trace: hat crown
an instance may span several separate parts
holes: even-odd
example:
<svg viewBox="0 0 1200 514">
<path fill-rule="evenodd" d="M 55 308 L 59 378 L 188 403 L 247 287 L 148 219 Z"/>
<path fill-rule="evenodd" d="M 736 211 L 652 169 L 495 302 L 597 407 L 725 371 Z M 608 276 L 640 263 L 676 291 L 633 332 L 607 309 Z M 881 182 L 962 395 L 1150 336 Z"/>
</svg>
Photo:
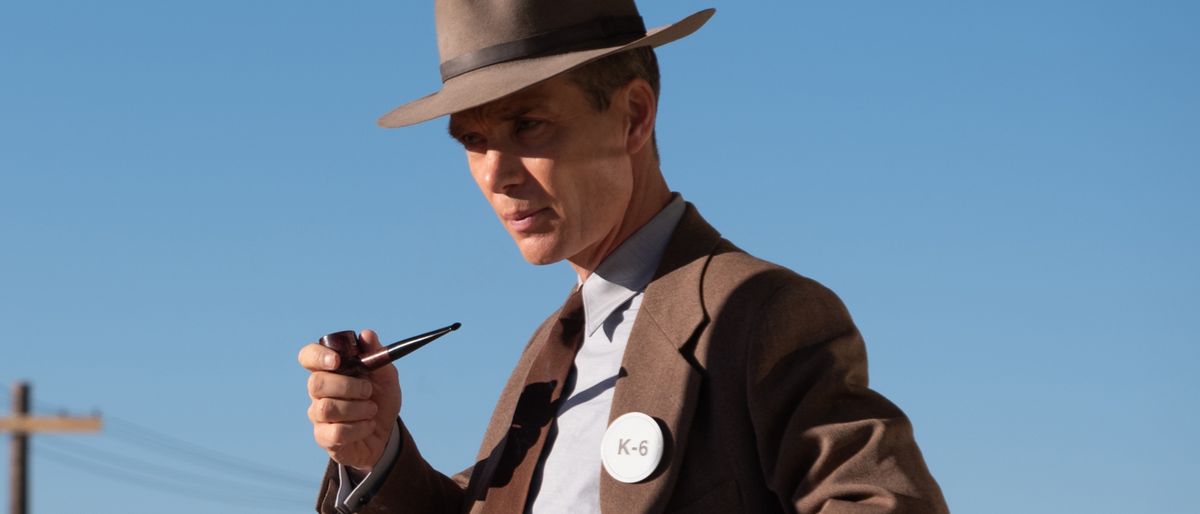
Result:
<svg viewBox="0 0 1200 514">
<path fill-rule="evenodd" d="M 639 16 L 634 0 L 436 0 L 435 13 L 439 55 L 442 63 L 495 46 L 531 38 L 606 18 Z"/>
</svg>

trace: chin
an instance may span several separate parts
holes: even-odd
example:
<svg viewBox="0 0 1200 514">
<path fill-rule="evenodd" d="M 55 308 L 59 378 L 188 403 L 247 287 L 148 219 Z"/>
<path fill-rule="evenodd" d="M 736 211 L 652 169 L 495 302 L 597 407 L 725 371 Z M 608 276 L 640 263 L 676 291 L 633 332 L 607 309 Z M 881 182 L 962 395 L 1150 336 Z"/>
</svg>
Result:
<svg viewBox="0 0 1200 514">
<path fill-rule="evenodd" d="M 515 241 L 524 259 L 531 264 L 536 265 L 544 265 L 556 263 L 562 261 L 565 257 L 558 247 L 557 241 L 552 238 L 532 236 Z"/>
<path fill-rule="evenodd" d="M 529 263 L 535 265 L 544 265 L 553 264 L 562 261 L 563 257 L 555 255 L 529 252 L 522 252 L 524 259 Z"/>
</svg>

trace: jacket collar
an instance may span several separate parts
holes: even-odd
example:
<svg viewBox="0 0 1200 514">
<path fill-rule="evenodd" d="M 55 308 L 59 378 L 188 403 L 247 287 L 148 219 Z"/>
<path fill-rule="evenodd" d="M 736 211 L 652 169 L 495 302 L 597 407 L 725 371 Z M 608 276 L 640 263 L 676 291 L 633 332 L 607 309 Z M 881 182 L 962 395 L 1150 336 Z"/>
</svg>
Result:
<svg viewBox="0 0 1200 514">
<path fill-rule="evenodd" d="M 685 203 L 685 211 L 665 251 L 654 279 L 647 287 L 642 307 L 662 333 L 679 349 L 687 342 L 698 327 L 707 320 L 702 299 L 702 278 L 711 254 L 721 239 L 720 234 L 704 220 L 691 203 Z"/>
</svg>

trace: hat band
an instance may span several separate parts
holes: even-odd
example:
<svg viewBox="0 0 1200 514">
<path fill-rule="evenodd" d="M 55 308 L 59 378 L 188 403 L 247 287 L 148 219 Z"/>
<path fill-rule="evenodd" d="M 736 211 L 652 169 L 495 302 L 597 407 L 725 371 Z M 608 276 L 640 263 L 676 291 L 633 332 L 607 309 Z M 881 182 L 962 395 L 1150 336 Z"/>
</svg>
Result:
<svg viewBox="0 0 1200 514">
<path fill-rule="evenodd" d="M 646 29 L 640 16 L 607 17 L 526 38 L 487 47 L 456 57 L 442 63 L 440 69 L 443 82 L 471 71 L 495 64 L 525 58 L 542 56 L 621 45 L 646 36 Z"/>
</svg>

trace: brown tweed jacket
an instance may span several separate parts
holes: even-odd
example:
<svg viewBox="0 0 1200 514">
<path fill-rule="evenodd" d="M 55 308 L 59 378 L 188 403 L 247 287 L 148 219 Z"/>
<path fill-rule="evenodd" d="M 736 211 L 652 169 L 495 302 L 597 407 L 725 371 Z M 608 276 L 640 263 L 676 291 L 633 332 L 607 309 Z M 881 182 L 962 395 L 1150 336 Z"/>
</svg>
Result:
<svg viewBox="0 0 1200 514">
<path fill-rule="evenodd" d="M 642 306 L 631 333 L 614 394 L 610 419 L 634 410 L 655 417 L 664 428 L 666 448 L 657 472 L 636 485 L 617 482 L 599 468 L 601 509 L 606 513 L 947 513 L 942 493 L 927 469 L 906 416 L 885 398 L 868 388 L 865 346 L 845 307 L 831 291 L 784 268 L 756 259 L 725 240 L 689 205 L 666 250 L 658 271 L 645 291 Z M 499 399 L 474 466 L 451 478 L 436 471 L 423 460 L 413 440 L 401 424 L 401 451 L 378 493 L 359 510 L 363 513 L 473 513 L 521 510 L 487 505 L 487 490 L 528 366 L 546 340 L 551 316 L 534 334 Z M 316 505 L 320 513 L 333 514 L 338 473 L 329 467 Z"/>
</svg>

